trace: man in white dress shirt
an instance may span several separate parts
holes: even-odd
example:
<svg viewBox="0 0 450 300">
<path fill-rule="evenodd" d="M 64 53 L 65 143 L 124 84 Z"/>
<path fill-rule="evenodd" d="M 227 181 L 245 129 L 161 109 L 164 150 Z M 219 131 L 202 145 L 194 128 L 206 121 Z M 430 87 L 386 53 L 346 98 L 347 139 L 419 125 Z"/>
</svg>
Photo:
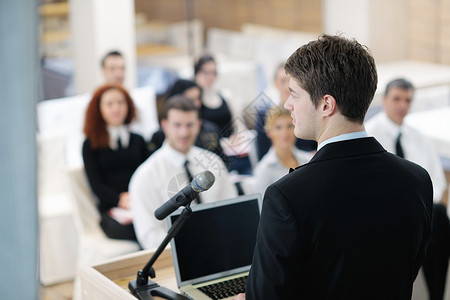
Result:
<svg viewBox="0 0 450 300">
<path fill-rule="evenodd" d="M 193 102 L 184 96 L 178 94 L 167 101 L 164 107 L 161 124 L 166 137 L 163 146 L 147 159 L 136 171 L 131 179 L 129 189 L 134 226 L 138 240 L 142 247 L 146 249 L 157 247 L 167 234 L 167 228 L 165 220 L 159 222 L 154 216 L 154 211 L 162 205 L 190 182 L 186 168 L 192 176 L 205 170 L 211 171 L 215 177 L 215 182 L 209 190 L 200 194 L 200 201 L 203 203 L 236 197 L 237 193 L 236 188 L 229 179 L 227 169 L 221 159 L 215 154 L 207 150 L 193 146 L 200 129 L 200 123 L 198 111 Z M 192 205 L 196 205 L 193 200 Z"/>
<path fill-rule="evenodd" d="M 387 84 L 383 100 L 383 108 L 385 109 L 366 122 L 365 126 L 368 134 L 374 136 L 382 145 L 386 150 L 418 164 L 427 170 L 432 180 L 434 193 L 433 199 L 435 203 L 440 203 L 447 184 L 443 168 L 438 155 L 430 139 L 419 131 L 404 123 L 404 119 L 408 113 L 413 100 L 414 88 L 410 82 L 404 79 L 396 79 Z M 398 153 L 397 149 L 401 149 L 402 153 Z"/>
<path fill-rule="evenodd" d="M 404 79 L 397 79 L 388 83 L 383 100 L 383 106 L 384 110 L 376 115 L 366 123 L 366 129 L 369 134 L 374 136 L 383 146 L 386 150 L 418 164 L 427 170 L 432 180 L 434 193 L 433 198 L 435 203 L 433 207 L 432 233 L 426 256 L 423 265 L 423 269 L 429 293 L 431 300 L 443 299 L 445 288 L 450 250 L 450 223 L 444 207 L 440 202 L 447 184 L 443 168 L 438 155 L 434 148 L 430 139 L 423 134 L 403 122 L 405 117 L 408 113 L 413 99 L 414 89 L 412 83 Z"/>
</svg>

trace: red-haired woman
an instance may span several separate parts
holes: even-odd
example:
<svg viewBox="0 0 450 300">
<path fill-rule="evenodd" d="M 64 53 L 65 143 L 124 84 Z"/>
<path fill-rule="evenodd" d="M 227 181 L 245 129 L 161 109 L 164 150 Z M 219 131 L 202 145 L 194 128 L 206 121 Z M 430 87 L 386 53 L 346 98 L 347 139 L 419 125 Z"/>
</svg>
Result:
<svg viewBox="0 0 450 300">
<path fill-rule="evenodd" d="M 132 100 L 127 91 L 122 86 L 106 84 L 96 90 L 87 108 L 84 127 L 86 139 L 83 145 L 83 156 L 87 178 L 94 193 L 99 199 L 98 208 L 101 214 L 101 226 L 106 235 L 111 238 L 137 240 L 134 230 L 129 209 L 128 185 L 131 177 L 138 166 L 148 158 L 149 152 L 142 136 L 129 132 L 128 125 L 136 117 L 136 110 Z"/>
</svg>

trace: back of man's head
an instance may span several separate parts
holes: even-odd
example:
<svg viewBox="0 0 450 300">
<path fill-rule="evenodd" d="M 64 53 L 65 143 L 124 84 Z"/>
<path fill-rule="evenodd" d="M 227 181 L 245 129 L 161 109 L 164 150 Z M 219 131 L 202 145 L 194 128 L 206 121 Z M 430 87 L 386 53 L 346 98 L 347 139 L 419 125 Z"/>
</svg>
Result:
<svg viewBox="0 0 450 300">
<path fill-rule="evenodd" d="M 317 39 L 299 48 L 290 56 L 285 65 L 285 70 L 305 91 L 309 93 L 312 101 L 316 107 L 323 96 L 328 94 L 335 98 L 339 112 L 350 121 L 362 124 L 368 108 L 373 98 L 377 85 L 377 75 L 375 62 L 367 47 L 360 44 L 355 40 L 351 40 L 338 36 L 332 36 L 324 34 Z"/>
<path fill-rule="evenodd" d="M 193 111 L 197 113 L 198 116 L 199 112 L 199 111 L 192 100 L 181 94 L 179 94 L 169 98 L 164 105 L 162 113 L 162 119 L 167 119 L 170 110 L 179 110 L 185 112 L 189 112 Z"/>
<path fill-rule="evenodd" d="M 386 96 L 391 88 L 399 88 L 405 90 L 410 90 L 414 91 L 414 87 L 412 83 L 409 81 L 403 78 L 399 78 L 391 81 L 387 84 L 385 89 L 384 96 Z"/>
</svg>

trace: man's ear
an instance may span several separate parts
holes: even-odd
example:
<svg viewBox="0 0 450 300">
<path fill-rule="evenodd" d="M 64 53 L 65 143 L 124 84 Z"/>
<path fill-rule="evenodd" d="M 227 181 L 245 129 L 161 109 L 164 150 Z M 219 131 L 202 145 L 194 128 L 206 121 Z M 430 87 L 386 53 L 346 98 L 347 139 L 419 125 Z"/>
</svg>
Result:
<svg viewBox="0 0 450 300">
<path fill-rule="evenodd" d="M 337 111 L 336 102 L 335 98 L 332 96 L 328 94 L 327 94 L 323 96 L 321 106 L 321 110 L 324 116 L 329 116 L 333 115 L 334 112 Z"/>
</svg>

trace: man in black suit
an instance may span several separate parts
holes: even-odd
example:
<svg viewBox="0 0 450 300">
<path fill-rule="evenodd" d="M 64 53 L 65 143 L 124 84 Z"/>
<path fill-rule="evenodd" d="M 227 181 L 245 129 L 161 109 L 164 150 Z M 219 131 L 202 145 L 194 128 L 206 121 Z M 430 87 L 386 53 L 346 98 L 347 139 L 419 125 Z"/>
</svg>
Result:
<svg viewBox="0 0 450 300">
<path fill-rule="evenodd" d="M 266 190 L 251 271 L 247 282 L 246 297 L 252 299 L 410 299 L 414 280 L 423 261 L 431 231 L 432 203 L 433 193 L 430 177 L 422 167 L 389 153 L 373 137 L 368 137 L 363 124 L 364 117 L 373 98 L 377 84 L 377 74 L 374 60 L 366 48 L 356 41 L 337 36 L 322 35 L 319 39 L 299 48 L 286 62 L 285 69 L 290 78 L 290 95 L 284 107 L 291 110 L 297 138 L 318 141 L 318 151 L 309 163 L 303 165 L 273 184 Z"/>
</svg>

